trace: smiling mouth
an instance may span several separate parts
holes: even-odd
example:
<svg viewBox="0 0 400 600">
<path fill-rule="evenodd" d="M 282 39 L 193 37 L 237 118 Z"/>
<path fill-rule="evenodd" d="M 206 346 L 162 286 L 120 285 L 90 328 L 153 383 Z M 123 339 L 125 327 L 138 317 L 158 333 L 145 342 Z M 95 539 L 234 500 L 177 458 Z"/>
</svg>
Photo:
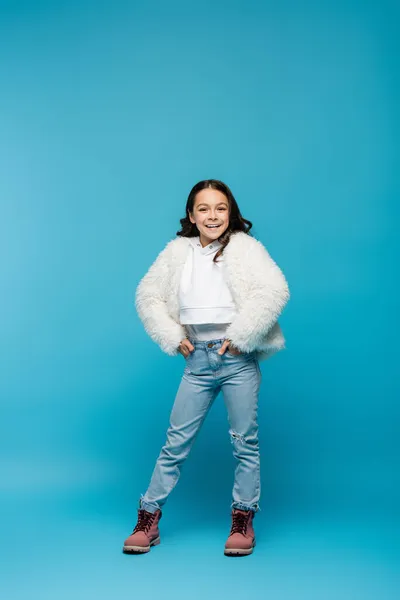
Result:
<svg viewBox="0 0 400 600">
<path fill-rule="evenodd" d="M 220 227 L 220 225 L 215 225 L 211 226 L 207 225 L 205 226 L 210 229 L 215 229 Z"/>
</svg>

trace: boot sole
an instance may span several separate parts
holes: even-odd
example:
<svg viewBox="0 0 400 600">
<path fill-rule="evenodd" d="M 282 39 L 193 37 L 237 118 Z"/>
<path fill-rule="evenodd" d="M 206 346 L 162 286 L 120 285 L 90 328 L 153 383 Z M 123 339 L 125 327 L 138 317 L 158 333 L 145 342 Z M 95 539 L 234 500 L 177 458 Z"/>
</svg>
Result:
<svg viewBox="0 0 400 600">
<path fill-rule="evenodd" d="M 151 547 L 160 544 L 160 537 L 159 537 L 150 542 L 151 543 L 147 546 L 128 546 L 124 545 L 123 547 L 123 551 L 124 553 L 133 554 L 141 554 L 149 552 Z"/>
<path fill-rule="evenodd" d="M 247 549 L 240 548 L 234 549 L 236 548 L 225 548 L 224 550 L 224 554 L 228 556 L 237 556 L 248 555 L 252 553 L 254 548 L 256 544 L 256 541 L 254 540 L 251 548 Z"/>
</svg>

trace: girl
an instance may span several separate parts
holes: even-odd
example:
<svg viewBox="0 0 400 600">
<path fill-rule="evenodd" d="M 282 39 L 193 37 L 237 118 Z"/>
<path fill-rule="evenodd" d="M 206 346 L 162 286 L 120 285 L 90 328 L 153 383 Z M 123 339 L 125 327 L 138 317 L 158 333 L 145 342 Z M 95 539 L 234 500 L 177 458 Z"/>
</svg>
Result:
<svg viewBox="0 0 400 600">
<path fill-rule="evenodd" d="M 183 354 L 186 362 L 171 414 L 166 442 L 159 453 L 147 492 L 140 497 L 137 523 L 131 535 L 125 540 L 123 551 L 130 553 L 148 552 L 152 546 L 160 543 L 158 524 L 162 514 L 161 509 L 179 478 L 182 465 L 187 457 L 204 420 L 218 393 L 222 391 L 227 411 L 234 456 L 237 460 L 231 506 L 232 525 L 224 550 L 225 555 L 243 555 L 252 553 L 255 542 L 253 519 L 259 509 L 260 487 L 260 465 L 257 416 L 258 398 L 261 376 L 259 362 L 284 348 L 285 341 L 277 320 L 289 298 L 289 288 L 284 276 L 263 245 L 248 233 L 253 224 L 242 217 L 234 196 L 228 186 L 218 180 L 199 181 L 191 190 L 186 205 L 186 217 L 181 220 L 182 228 L 159 255 L 139 284 L 136 293 L 136 309 L 149 336 L 169 355 Z"/>
</svg>

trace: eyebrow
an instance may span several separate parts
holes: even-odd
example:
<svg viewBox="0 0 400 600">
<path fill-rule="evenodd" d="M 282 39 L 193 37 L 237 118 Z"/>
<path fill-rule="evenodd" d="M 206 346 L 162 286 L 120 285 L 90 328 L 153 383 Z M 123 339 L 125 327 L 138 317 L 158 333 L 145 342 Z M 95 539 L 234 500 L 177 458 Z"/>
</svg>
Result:
<svg viewBox="0 0 400 600">
<path fill-rule="evenodd" d="M 215 205 L 217 205 L 217 206 L 221 204 L 225 205 L 226 206 L 228 205 L 226 201 L 221 201 Z M 203 202 L 200 203 L 196 206 L 199 207 L 203 205 L 208 206 L 208 204 Z"/>
</svg>

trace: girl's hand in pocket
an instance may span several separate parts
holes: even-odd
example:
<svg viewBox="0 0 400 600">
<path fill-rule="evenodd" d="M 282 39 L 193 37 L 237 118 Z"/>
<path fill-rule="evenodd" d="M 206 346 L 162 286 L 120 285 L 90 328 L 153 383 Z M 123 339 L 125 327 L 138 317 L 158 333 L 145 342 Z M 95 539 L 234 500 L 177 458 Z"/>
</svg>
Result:
<svg viewBox="0 0 400 600">
<path fill-rule="evenodd" d="M 194 347 L 191 343 L 186 337 L 185 339 L 181 341 L 178 350 L 186 359 L 194 349 Z"/>
<path fill-rule="evenodd" d="M 220 351 L 219 349 L 218 354 L 223 355 L 227 349 L 229 349 L 229 353 L 233 355 L 237 355 L 241 354 L 241 351 L 239 350 L 234 346 L 232 344 L 230 340 L 225 340 L 222 345 Z"/>
</svg>

